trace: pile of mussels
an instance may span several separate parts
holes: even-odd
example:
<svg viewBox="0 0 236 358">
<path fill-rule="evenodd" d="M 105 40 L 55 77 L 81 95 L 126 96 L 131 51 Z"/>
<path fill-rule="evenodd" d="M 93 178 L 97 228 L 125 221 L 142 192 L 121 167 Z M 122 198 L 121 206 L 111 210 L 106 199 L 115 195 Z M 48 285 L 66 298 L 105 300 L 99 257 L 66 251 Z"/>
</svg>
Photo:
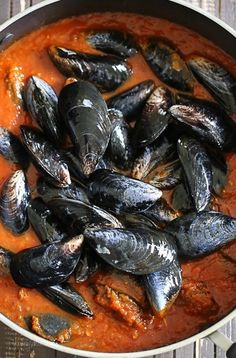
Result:
<svg viewBox="0 0 236 358">
<path fill-rule="evenodd" d="M 236 112 L 236 81 L 228 71 L 210 60 L 199 56 L 192 56 L 186 63 L 177 50 L 163 40 L 149 38 L 139 44 L 128 34 L 112 30 L 88 32 L 85 37 L 91 46 L 108 54 L 90 54 L 59 47 L 51 46 L 48 52 L 51 59 L 60 72 L 71 78 L 57 96 L 49 84 L 36 76 L 30 77 L 24 89 L 23 101 L 26 109 L 39 128 L 21 125 L 21 141 L 6 129 L 1 128 L 0 152 L 6 158 L 21 166 L 22 170 L 15 171 L 3 184 L 0 197 L 0 217 L 5 226 L 15 234 L 22 234 L 31 225 L 42 244 L 13 254 L 2 247 L 1 256 L 16 283 L 23 287 L 36 288 L 44 295 L 65 310 L 92 317 L 92 311 L 81 295 L 66 281 L 74 272 L 77 282 L 85 280 L 96 271 L 98 258 L 117 269 L 136 275 L 140 275 L 149 300 L 156 313 L 161 313 L 174 302 L 181 288 L 182 280 L 179 259 L 192 259 L 213 252 L 236 238 L 236 219 L 210 210 L 212 195 L 220 195 L 227 181 L 227 166 L 224 153 L 236 150 L 236 126 L 229 113 Z M 126 59 L 140 52 L 163 85 L 155 86 L 153 80 L 147 80 L 105 101 L 100 93 L 115 90 L 132 75 L 132 69 Z M 25 173 L 31 160 L 40 174 L 37 184 L 37 191 L 30 190 Z M 209 91 L 216 102 L 194 98 L 191 93 L 197 80 Z M 170 196 L 164 200 L 161 195 L 173 189 Z"/>
</svg>

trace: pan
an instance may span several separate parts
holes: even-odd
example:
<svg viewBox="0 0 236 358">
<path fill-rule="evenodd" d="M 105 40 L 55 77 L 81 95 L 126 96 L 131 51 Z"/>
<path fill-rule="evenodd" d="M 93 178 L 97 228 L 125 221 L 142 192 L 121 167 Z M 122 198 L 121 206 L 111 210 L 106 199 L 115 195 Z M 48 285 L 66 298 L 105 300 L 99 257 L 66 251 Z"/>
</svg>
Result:
<svg viewBox="0 0 236 358">
<path fill-rule="evenodd" d="M 222 21 L 215 17 L 180 0 L 112 0 L 46 0 L 34 6 L 12 18 L 0 26 L 0 50 L 3 50 L 15 41 L 24 35 L 42 26 L 58 20 L 62 18 L 96 12 L 120 12 L 133 13 L 166 19 L 189 28 L 210 40 L 234 58 L 236 54 L 235 43 L 236 32 Z M 86 351 L 62 346 L 37 336 L 19 326 L 0 313 L 0 321 L 15 331 L 32 340 L 43 345 L 56 350 L 71 354 L 85 357 L 104 358 L 132 358 L 145 357 L 163 353 L 180 348 L 199 339 L 208 338 L 225 351 L 228 358 L 236 358 L 236 344 L 231 341 L 218 331 L 221 327 L 231 320 L 236 317 L 236 309 L 225 317 L 201 332 L 189 338 L 161 348 L 130 353 L 103 353 Z"/>
</svg>

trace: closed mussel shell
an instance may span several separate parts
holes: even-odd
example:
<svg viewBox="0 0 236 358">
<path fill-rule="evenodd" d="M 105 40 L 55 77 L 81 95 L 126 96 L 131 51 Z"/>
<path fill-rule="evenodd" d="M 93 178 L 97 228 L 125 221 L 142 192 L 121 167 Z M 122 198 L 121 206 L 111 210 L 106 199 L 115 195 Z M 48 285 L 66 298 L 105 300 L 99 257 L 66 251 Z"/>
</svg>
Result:
<svg viewBox="0 0 236 358">
<path fill-rule="evenodd" d="M 65 135 L 65 128 L 63 128 L 63 124 L 58 112 L 58 99 L 56 94 L 51 86 L 45 81 L 36 76 L 31 76 L 28 81 L 26 91 L 26 103 L 28 111 L 30 115 L 38 124 L 42 129 L 45 135 L 46 136 L 57 145 L 61 143 Z"/>
<path fill-rule="evenodd" d="M 69 240 L 62 242 L 56 242 L 44 244 L 36 247 L 29 248 L 19 252 L 12 258 L 10 266 L 11 274 L 15 282 L 21 286 L 30 288 L 43 287 L 47 287 L 53 285 L 55 285 L 67 280 L 68 278 L 74 270 L 77 264 L 81 254 L 81 246 L 83 242 L 83 236 L 80 235 Z"/>
<path fill-rule="evenodd" d="M 23 169 L 27 169 L 29 164 L 29 159 L 28 154 L 17 136 L 16 136 L 12 133 L 6 129 L 2 127 L 0 127 L 0 154 L 6 159 L 14 163 L 20 165 Z"/>
<path fill-rule="evenodd" d="M 150 144 L 161 135 L 168 125 L 170 120 L 170 116 L 169 109 L 172 105 L 172 95 L 168 88 L 162 87 L 157 87 L 153 93 L 151 94 L 144 107 L 140 118 L 136 122 L 134 132 L 134 136 L 136 144 L 143 146 Z"/>
<path fill-rule="evenodd" d="M 150 185 L 138 180 L 107 170 L 97 170 L 90 178 L 88 188 L 88 195 L 91 201 L 107 210 L 117 214 L 124 213 L 136 213 L 144 211 L 151 206 L 161 197 L 162 193 L 160 190 Z"/>
<path fill-rule="evenodd" d="M 71 184 L 70 174 L 68 168 L 59 151 L 56 150 L 53 146 L 44 136 L 41 132 L 34 128 L 26 126 L 21 126 L 21 132 L 24 143 L 31 157 L 33 162 L 37 168 L 48 180 L 52 182 L 57 186 L 61 187 L 65 187 Z"/>
<path fill-rule="evenodd" d="M 117 88 L 131 76 L 132 70 L 126 62 L 118 57 L 109 55 L 103 56 L 94 54 L 84 53 L 61 47 L 51 46 L 49 49 L 49 56 L 57 68 L 66 76 L 86 80 L 91 82 L 103 92 L 115 90 Z"/>
<path fill-rule="evenodd" d="M 197 257 L 201 255 L 208 254 L 215 251 L 224 245 L 234 240 L 236 236 L 236 219 L 218 212 L 201 212 L 199 213 L 190 213 L 174 220 L 165 227 L 165 230 L 175 236 L 179 254 L 185 257 Z"/>
<path fill-rule="evenodd" d="M 111 124 L 108 116 L 106 104 L 101 95 L 94 85 L 85 81 L 79 81 L 70 84 L 64 87 L 59 96 L 59 110 L 64 120 L 68 127 L 71 139 L 75 147 L 75 151 L 80 161 L 82 173 L 88 175 L 94 171 L 97 164 L 105 152 L 109 141 L 111 130 Z"/>
<path fill-rule="evenodd" d="M 98 31 L 94 30 L 87 34 L 86 39 L 90 45 L 94 48 L 102 51 L 106 53 L 116 55 L 123 58 L 127 58 L 133 56 L 138 53 L 138 46 L 135 41 L 133 37 L 129 34 L 118 30 L 103 30 Z"/>
<path fill-rule="evenodd" d="M 199 56 L 194 56 L 189 59 L 188 64 L 191 69 L 198 79 L 210 92 L 213 96 L 227 111 L 232 112 L 236 112 L 236 81 L 235 77 L 231 74 L 223 67 L 217 63 L 206 58 Z"/>
<path fill-rule="evenodd" d="M 143 279 L 144 286 L 150 303 L 153 309 L 154 313 L 159 316 L 163 317 L 175 301 L 181 289 L 182 283 L 182 271 L 177 259 L 175 259 L 170 265 L 158 271 L 144 276 Z"/>
<path fill-rule="evenodd" d="M 171 264 L 176 257 L 176 247 L 172 236 L 159 230 L 153 230 L 148 228 L 130 229 L 95 229 L 87 228 L 84 233 L 86 240 L 105 261 L 116 268 L 137 275 L 146 274 L 157 271 Z"/>
<path fill-rule="evenodd" d="M 155 86 L 154 81 L 150 80 L 146 80 L 136 85 L 131 88 L 112 97 L 107 101 L 108 108 L 112 109 L 113 108 L 121 111 L 123 115 L 126 120 L 131 120 L 136 119 L 136 116 L 139 115 L 146 101 L 152 92 Z"/>
<path fill-rule="evenodd" d="M 5 226 L 15 234 L 20 234 L 27 230 L 29 225 L 28 221 L 27 208 L 30 198 L 30 192 L 27 180 L 25 175 L 22 170 L 18 170 L 11 175 L 4 183 L 0 195 L 0 215 L 1 219 Z"/>
</svg>

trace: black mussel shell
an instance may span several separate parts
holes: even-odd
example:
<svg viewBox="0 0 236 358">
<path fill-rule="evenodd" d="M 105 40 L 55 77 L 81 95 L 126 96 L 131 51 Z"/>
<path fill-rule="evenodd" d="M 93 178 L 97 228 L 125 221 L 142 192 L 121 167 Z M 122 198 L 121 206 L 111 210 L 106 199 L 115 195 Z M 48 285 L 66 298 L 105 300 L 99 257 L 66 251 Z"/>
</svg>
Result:
<svg viewBox="0 0 236 358">
<path fill-rule="evenodd" d="M 92 31 L 87 34 L 86 39 L 90 45 L 94 48 L 102 51 L 106 53 L 116 55 L 122 58 L 127 58 L 136 55 L 138 52 L 138 46 L 135 41 L 131 34 L 116 30 L 101 30 L 99 31 Z"/>
<path fill-rule="evenodd" d="M 212 173 L 212 168 L 211 164 L 210 159 L 205 149 L 202 144 L 195 139 L 190 137 L 186 137 L 182 136 L 178 142 L 178 151 L 180 160 L 183 166 L 187 181 L 188 186 L 197 211 L 201 211 L 205 210 L 208 206 L 210 202 L 212 191 L 213 180 Z"/>
<path fill-rule="evenodd" d="M 63 240 L 68 238 L 67 234 L 62 226 L 60 218 L 57 218 L 52 212 L 48 206 L 44 203 L 42 199 L 37 197 L 37 198 L 32 199 L 28 206 L 28 213 L 29 221 L 39 239 L 43 243 L 50 243 Z"/>
<path fill-rule="evenodd" d="M 87 176 L 82 172 L 82 168 L 80 160 L 76 152 L 74 147 L 68 147 L 70 148 L 62 149 L 61 152 L 62 156 L 67 165 L 71 176 L 75 182 L 76 182 L 83 187 L 85 187 L 87 182 Z"/>
<path fill-rule="evenodd" d="M 188 64 L 191 69 L 198 79 L 209 91 L 213 96 L 227 111 L 232 112 L 236 112 L 236 79 L 224 68 L 220 65 L 210 60 L 200 56 L 195 56 L 189 59 Z"/>
<path fill-rule="evenodd" d="M 60 72 L 61 72 L 68 77 L 73 77 L 86 80 L 91 82 L 103 92 L 109 91 L 113 91 L 129 78 L 132 73 L 132 70 L 126 62 L 118 57 L 114 56 L 104 56 L 80 52 L 65 48 L 59 47 L 51 46 L 48 51 L 51 59 Z"/>
<path fill-rule="evenodd" d="M 80 314 L 89 317 L 93 316 L 93 313 L 85 300 L 78 291 L 73 288 L 70 284 L 66 283 L 60 284 L 44 288 L 40 288 L 39 291 L 51 301 L 62 309 L 70 313 L 75 314 Z"/>
<path fill-rule="evenodd" d="M 112 108 L 109 112 L 109 116 L 112 125 L 112 129 L 109 143 L 108 148 L 109 155 L 111 159 L 115 164 L 119 168 L 123 169 L 127 169 L 131 168 L 134 155 L 133 147 L 131 141 L 131 129 L 125 121 L 121 112 Z"/>
<path fill-rule="evenodd" d="M 113 168 L 112 162 L 108 159 L 106 155 L 101 158 L 96 166 L 95 170 L 104 169 L 112 170 Z"/>
<path fill-rule="evenodd" d="M 100 229 L 98 230 L 89 228 L 85 230 L 84 234 L 87 241 L 103 259 L 111 265 L 120 270 L 128 272 L 137 275 L 141 275 L 146 274 L 160 270 L 169 265 L 176 259 L 176 248 L 173 237 L 164 232 L 147 228 L 129 229 Z"/>
<path fill-rule="evenodd" d="M 187 96 L 183 104 L 178 104 L 171 107 L 170 110 L 171 115 L 180 121 L 187 125 L 202 138 L 209 143 L 216 145 L 221 149 L 231 150 L 233 146 L 235 149 L 234 140 L 236 131 L 233 122 L 217 105 L 212 102 L 200 99 L 191 98 L 187 101 Z"/>
<path fill-rule="evenodd" d="M 168 162 L 161 165 L 156 168 L 154 176 L 153 177 L 152 175 L 150 179 L 146 178 L 151 185 L 155 186 L 161 190 L 168 190 L 172 189 L 182 181 L 182 172 L 183 170 L 181 164 L 179 160 L 175 160 L 175 161 Z"/>
<path fill-rule="evenodd" d="M 83 175 L 89 175 L 94 171 L 97 164 L 104 154 L 108 145 L 111 132 L 111 124 L 108 115 L 107 106 L 100 93 L 93 84 L 85 81 L 78 81 L 65 86 L 62 90 L 59 96 L 59 110 L 64 120 L 68 127 L 71 139 L 75 147 L 75 151 L 79 159 Z"/>
<path fill-rule="evenodd" d="M 32 119 L 36 121 L 43 131 L 46 136 L 57 145 L 61 145 L 60 144 L 65 136 L 65 128 L 63 128 L 63 124 L 58 112 L 58 98 L 52 87 L 45 81 L 36 76 L 31 76 L 28 81 L 26 91 L 26 101 L 27 109 Z"/>
<path fill-rule="evenodd" d="M 168 88 L 167 88 L 161 86 L 156 88 L 154 92 L 150 96 L 147 101 L 143 109 L 140 119 L 137 120 L 135 125 L 134 132 L 135 141 L 137 145 L 145 146 L 151 143 L 158 138 L 168 125 L 170 120 L 170 116 L 169 109 L 172 105 L 172 95 Z"/>
<path fill-rule="evenodd" d="M 164 198 L 160 198 L 155 204 L 141 214 L 153 221 L 159 223 L 159 225 L 163 223 L 167 223 L 175 219 L 180 216 L 179 212 L 172 209 Z"/>
<path fill-rule="evenodd" d="M 157 220 L 152 220 L 152 219 L 142 214 L 128 214 L 126 213 L 121 216 L 119 216 L 119 219 L 123 224 L 125 228 L 132 228 L 136 229 L 138 226 L 138 228 L 142 228 L 159 229 L 160 227 L 160 225 L 155 221 Z"/>
<path fill-rule="evenodd" d="M 215 251 L 224 245 L 234 240 L 236 236 L 236 219 L 232 217 L 216 212 L 202 212 L 198 213 L 190 213 L 176 219 L 166 226 L 165 230 L 175 236 L 179 254 L 185 257 L 196 257 L 201 255 L 208 254 Z"/>
<path fill-rule="evenodd" d="M 85 191 L 85 190 L 78 185 L 73 183 L 68 186 L 69 187 L 63 188 L 59 188 L 54 186 L 48 182 L 42 177 L 38 177 L 40 178 L 37 181 L 37 193 L 42 197 L 43 201 L 47 203 L 49 201 L 56 198 L 65 198 L 69 199 L 82 201 L 88 203 L 89 203 L 89 200 Z"/>
<path fill-rule="evenodd" d="M 31 327 L 30 327 L 33 332 L 42 337 L 54 342 L 64 343 L 64 342 L 69 340 L 71 336 L 71 331 L 70 324 L 69 320 L 61 317 L 57 315 L 49 313 L 44 314 L 34 315 L 31 318 Z"/>
<path fill-rule="evenodd" d="M 68 278 L 74 270 L 79 260 L 81 253 L 81 246 L 83 242 L 83 235 L 80 235 L 64 242 L 56 242 L 44 244 L 39 246 L 23 250 L 18 253 L 12 258 L 10 266 L 11 274 L 14 280 L 18 285 L 31 288 L 44 287 L 55 285 L 67 280 Z"/>
<path fill-rule="evenodd" d="M 186 186 L 185 182 L 181 182 L 183 183 L 178 184 L 173 191 L 172 195 L 171 204 L 174 210 L 179 211 L 179 210 L 183 212 L 192 211 L 194 210 L 194 203 L 190 194 L 189 193 L 188 188 L 186 188 Z"/>
<path fill-rule="evenodd" d="M 68 231 L 73 235 L 82 234 L 86 227 L 122 227 L 122 225 L 114 216 L 102 209 L 94 205 L 91 205 L 81 201 L 77 200 L 64 199 L 55 199 L 51 200 L 48 204 L 52 210 L 60 219 L 66 226 Z"/>
<path fill-rule="evenodd" d="M 34 128 L 23 125 L 21 127 L 21 132 L 24 143 L 32 159 L 38 170 L 44 174 L 47 179 L 52 182 L 57 186 L 61 187 L 65 187 L 71 184 L 70 174 L 68 168 L 59 151 L 56 150 L 53 146 L 44 136 L 41 132 Z"/>
<path fill-rule="evenodd" d="M 187 66 L 185 62 L 181 57 L 176 51 L 176 50 L 162 41 L 156 38 L 149 38 L 142 46 L 143 53 L 146 60 L 154 72 L 162 81 L 168 85 L 180 90 L 185 91 L 192 91 L 193 87 L 193 79 L 192 75 Z"/>
<path fill-rule="evenodd" d="M 175 301 L 181 289 L 182 283 L 182 273 L 181 268 L 176 258 L 170 265 L 166 267 L 161 270 L 144 276 L 143 279 L 144 286 L 150 303 L 153 309 L 154 313 L 162 317 L 163 317 Z"/>
<path fill-rule="evenodd" d="M 29 159 L 28 154 L 20 141 L 17 136 L 16 136 L 6 129 L 2 127 L 0 127 L 0 154 L 6 159 L 16 164 L 19 164 L 23 169 L 27 169 L 29 164 Z"/>
<path fill-rule="evenodd" d="M 136 213 L 144 211 L 151 206 L 161 197 L 162 193 L 160 190 L 150 185 L 138 180 L 107 170 L 98 170 L 90 177 L 88 188 L 88 195 L 91 201 L 107 210 L 117 214 L 124 213 Z"/>
<path fill-rule="evenodd" d="M 0 276 L 6 275 L 10 275 L 10 263 L 12 258 L 14 254 L 10 251 L 0 246 Z"/>
<path fill-rule="evenodd" d="M 74 273 L 76 282 L 83 282 L 85 281 L 92 275 L 97 271 L 98 271 L 101 266 L 101 260 L 94 250 L 93 250 L 88 246 L 84 246 L 82 252 L 81 256 Z"/>
<path fill-rule="evenodd" d="M 150 172 L 158 167 L 158 166 L 171 160 L 177 155 L 176 148 L 172 141 L 169 141 L 166 137 L 162 136 L 151 144 L 141 149 L 136 158 L 134 162 L 131 175 L 132 177 L 140 180 L 146 177 Z"/>
<path fill-rule="evenodd" d="M 146 101 L 154 89 L 155 85 L 153 80 L 146 80 L 123 92 L 110 98 L 107 102 L 108 108 L 112 109 L 113 108 L 121 111 L 125 119 L 134 119 L 141 111 Z"/>
<path fill-rule="evenodd" d="M 0 195 L 0 217 L 5 226 L 15 234 L 20 234 L 27 230 L 29 225 L 28 221 L 27 208 L 30 198 L 30 191 L 26 177 L 22 170 L 18 170 L 11 175 L 4 183 Z"/>
</svg>

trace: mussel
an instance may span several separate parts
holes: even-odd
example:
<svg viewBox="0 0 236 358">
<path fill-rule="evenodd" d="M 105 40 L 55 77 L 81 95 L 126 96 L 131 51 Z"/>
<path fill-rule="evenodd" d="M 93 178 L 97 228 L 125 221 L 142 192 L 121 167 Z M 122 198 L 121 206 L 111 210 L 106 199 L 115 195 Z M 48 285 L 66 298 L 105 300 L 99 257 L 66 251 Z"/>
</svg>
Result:
<svg viewBox="0 0 236 358">
<path fill-rule="evenodd" d="M 43 243 L 47 243 L 51 242 L 60 241 L 68 238 L 68 234 L 67 234 L 65 229 L 62 225 L 60 219 L 55 216 L 51 211 L 49 207 L 44 203 L 42 199 L 37 197 L 31 200 L 29 204 L 27 209 L 28 213 L 29 221 L 39 239 Z"/>
<path fill-rule="evenodd" d="M 202 144 L 195 139 L 190 137 L 182 136 L 178 142 L 178 149 L 179 157 L 184 169 L 185 174 L 187 178 L 187 183 L 193 200 L 197 211 L 202 211 L 206 209 L 209 204 L 211 198 L 213 181 L 212 174 L 212 168 L 211 164 L 210 159 L 205 149 Z"/>
<path fill-rule="evenodd" d="M 182 169 L 183 171 L 181 164 L 179 160 L 173 160 L 175 161 L 168 162 L 161 165 L 156 168 L 154 176 L 151 176 L 151 178 L 146 178 L 151 185 L 155 186 L 161 190 L 167 190 L 172 189 L 181 182 L 182 178 Z"/>
<path fill-rule="evenodd" d="M 143 281 L 146 292 L 150 303 L 153 309 L 154 313 L 159 316 L 163 317 L 175 301 L 181 289 L 182 283 L 182 271 L 177 259 L 175 259 L 170 265 L 156 272 L 143 276 Z"/>
<path fill-rule="evenodd" d="M 101 261 L 97 254 L 88 246 L 84 245 L 81 256 L 74 273 L 76 282 L 83 282 L 85 281 L 98 270 L 101 266 Z"/>
<path fill-rule="evenodd" d="M 89 306 L 85 300 L 78 291 L 73 288 L 74 287 L 67 283 L 63 283 L 55 285 L 48 287 L 38 289 L 41 293 L 51 301 L 62 309 L 70 313 L 74 314 L 78 314 L 89 317 L 93 316 L 93 313 Z"/>
<path fill-rule="evenodd" d="M 143 109 L 140 119 L 137 120 L 134 130 L 134 135 L 136 144 L 141 146 L 145 146 L 151 143 L 158 138 L 168 125 L 170 120 L 170 116 L 169 109 L 172 104 L 172 95 L 168 88 L 163 87 L 159 85 L 150 96 L 147 101 Z"/>
<path fill-rule="evenodd" d="M 175 187 L 172 193 L 171 204 L 174 210 L 179 211 L 186 212 L 195 210 L 194 209 L 194 203 L 188 189 L 186 186 L 185 181 L 183 181 Z"/>
<path fill-rule="evenodd" d="M 2 127 L 0 127 L 0 154 L 6 159 L 16 164 L 20 165 L 23 169 L 27 169 L 29 164 L 29 159 L 28 154 L 17 136 L 16 136 L 12 133 L 6 129 Z"/>
<path fill-rule="evenodd" d="M 134 154 L 134 150 L 131 142 L 130 129 L 128 125 L 124 120 L 122 113 L 119 111 L 112 108 L 109 112 L 109 117 L 111 121 L 112 129 L 108 148 L 110 157 L 117 167 L 124 169 L 130 169 Z"/>
<path fill-rule="evenodd" d="M 62 141 L 65 136 L 65 129 L 63 128 L 63 124 L 58 112 L 58 99 L 56 94 L 51 86 L 47 82 L 36 76 L 31 76 L 28 81 L 26 89 L 26 101 L 27 109 L 32 119 L 36 121 L 43 131 L 46 136 L 57 145 L 60 145 Z"/>
<path fill-rule="evenodd" d="M 22 170 L 17 170 L 5 181 L 1 190 L 0 197 L 0 217 L 5 226 L 15 234 L 20 234 L 27 230 L 29 225 L 28 221 L 27 208 L 30 198 L 30 191 L 26 177 Z"/>
<path fill-rule="evenodd" d="M 89 175 L 94 171 L 97 164 L 104 154 L 108 144 L 111 132 L 111 124 L 108 116 L 106 104 L 101 95 L 94 85 L 85 81 L 79 81 L 70 84 L 64 87 L 59 96 L 59 110 L 64 120 L 68 127 L 70 136 L 81 164 L 82 174 Z"/>
<path fill-rule="evenodd" d="M 188 64 L 191 69 L 196 76 L 199 81 L 204 85 L 215 98 L 227 111 L 232 112 L 236 112 L 236 81 L 235 77 L 231 74 L 223 67 L 219 64 L 206 58 L 199 56 L 194 56 L 189 59 Z"/>
<path fill-rule="evenodd" d="M 113 91 L 129 78 L 132 73 L 132 70 L 126 62 L 118 57 L 114 56 L 104 56 L 80 52 L 65 48 L 53 46 L 51 46 L 48 51 L 51 59 L 57 68 L 67 77 L 73 77 L 90 81 L 99 88 L 99 90 L 104 92 L 109 91 Z"/>
<path fill-rule="evenodd" d="M 69 340 L 70 340 L 72 332 L 71 331 L 70 322 L 66 319 L 54 314 L 48 313 L 47 314 L 33 315 L 31 318 L 31 330 L 38 335 L 51 341 L 56 342 L 63 343 Z"/>
<path fill-rule="evenodd" d="M 234 240 L 236 236 L 236 219 L 218 212 L 213 212 L 190 213 L 174 220 L 165 227 L 165 231 L 171 233 L 176 239 L 179 254 L 185 257 L 196 257 L 213 252 L 228 243 Z"/>
<path fill-rule="evenodd" d="M 116 55 L 122 58 L 127 58 L 136 55 L 138 52 L 138 46 L 135 41 L 133 37 L 129 34 L 118 30 L 105 30 L 95 31 L 97 30 L 89 32 L 86 36 L 86 39 L 90 45 L 94 48 L 102 51 L 106 53 Z"/>
<path fill-rule="evenodd" d="M 16 254 L 11 260 L 10 267 L 11 274 L 14 280 L 18 285 L 31 288 L 44 287 L 55 285 L 67 280 L 68 278 L 74 270 L 79 260 L 81 253 L 81 247 L 84 238 L 82 234 L 66 241 L 49 243 L 23 250 Z"/>
<path fill-rule="evenodd" d="M 192 91 L 193 87 L 193 79 L 192 75 L 187 66 L 185 62 L 173 47 L 156 38 L 149 38 L 142 44 L 142 48 L 144 56 L 146 60 L 154 72 L 162 81 L 168 85 L 180 90 L 185 91 Z"/>
<path fill-rule="evenodd" d="M 86 227 L 122 227 L 122 224 L 114 216 L 102 209 L 94 205 L 89 204 L 78 200 L 64 199 L 60 198 L 51 200 L 48 204 L 52 210 L 60 219 L 66 226 L 69 233 L 73 235 L 77 235 L 83 233 Z"/>
<path fill-rule="evenodd" d="M 113 108 L 121 111 L 123 115 L 126 120 L 130 120 L 136 119 L 135 117 L 140 113 L 147 99 L 152 92 L 155 86 L 154 81 L 150 80 L 146 80 L 121 93 L 110 98 L 107 102 L 108 108 L 112 109 Z"/>
<path fill-rule="evenodd" d="M 15 105 L 18 112 L 20 112 L 24 109 L 25 105 L 24 100 L 24 75 L 22 71 L 22 68 L 18 66 L 11 66 L 6 74 L 5 81 L 8 93 L 10 97 Z"/>
<path fill-rule="evenodd" d="M 14 254 L 10 251 L 0 246 L 0 276 L 5 275 L 10 275 L 10 263 L 12 258 Z"/>
<path fill-rule="evenodd" d="M 65 187 L 71 184 L 70 174 L 68 168 L 59 151 L 56 150 L 53 146 L 44 136 L 41 132 L 34 128 L 23 125 L 21 127 L 21 132 L 24 143 L 34 163 L 40 172 L 42 172 L 48 180 L 52 182 L 57 186 L 61 187 Z"/>
<path fill-rule="evenodd" d="M 148 228 L 126 229 L 99 229 L 87 228 L 84 233 L 86 239 L 89 245 L 93 247 L 99 256 L 112 266 L 120 270 L 137 275 L 142 275 L 157 271 L 171 264 L 177 255 L 176 246 L 172 236 L 162 231 Z"/>
<path fill-rule="evenodd" d="M 107 170 L 96 170 L 90 178 L 88 186 L 88 195 L 91 201 L 107 210 L 118 214 L 126 212 L 129 213 L 136 213 L 144 211 L 151 206 L 161 197 L 162 193 L 160 190 L 150 185 L 138 180 Z"/>
<path fill-rule="evenodd" d="M 172 209 L 164 198 L 160 198 L 155 204 L 143 212 L 142 215 L 148 218 L 154 222 L 156 222 L 160 224 L 167 223 L 175 219 L 180 216 L 179 212 Z"/>
</svg>

